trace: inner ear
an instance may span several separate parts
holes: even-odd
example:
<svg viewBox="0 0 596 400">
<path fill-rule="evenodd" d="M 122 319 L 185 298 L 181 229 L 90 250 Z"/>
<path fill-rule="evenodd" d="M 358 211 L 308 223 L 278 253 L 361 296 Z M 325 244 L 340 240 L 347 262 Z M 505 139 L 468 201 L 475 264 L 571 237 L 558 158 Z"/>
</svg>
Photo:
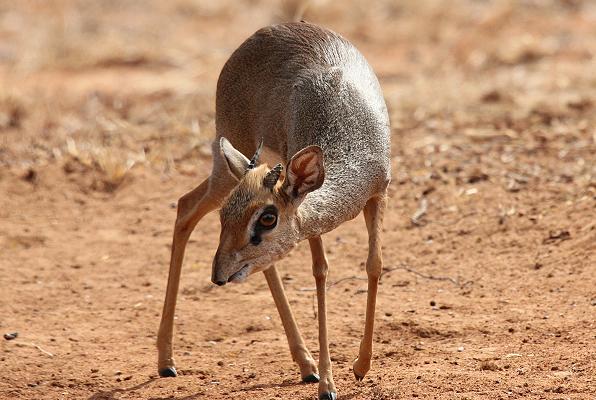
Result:
<svg viewBox="0 0 596 400">
<path fill-rule="evenodd" d="M 249 165 L 250 161 L 248 158 L 243 155 L 240 151 L 236 150 L 233 146 L 225 137 L 221 137 L 220 142 L 220 150 L 226 161 L 228 168 L 231 173 L 237 180 L 241 180 L 245 173 Z"/>
<path fill-rule="evenodd" d="M 286 193 L 294 198 L 300 198 L 306 194 L 315 190 L 321 187 L 325 179 L 323 152 L 319 146 L 313 145 L 301 150 L 292 157 L 287 167 L 287 175 L 284 184 Z"/>
</svg>

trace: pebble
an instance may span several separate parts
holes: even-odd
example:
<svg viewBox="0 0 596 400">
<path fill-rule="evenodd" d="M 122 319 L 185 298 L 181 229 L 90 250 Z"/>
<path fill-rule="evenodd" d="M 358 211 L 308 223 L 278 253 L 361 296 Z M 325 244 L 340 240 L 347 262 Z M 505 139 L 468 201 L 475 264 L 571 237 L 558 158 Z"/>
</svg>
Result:
<svg viewBox="0 0 596 400">
<path fill-rule="evenodd" d="M 457 348 L 458 353 L 459 352 L 463 352 L 464 351 L 464 347 L 462 346 L 461 346 Z"/>
</svg>

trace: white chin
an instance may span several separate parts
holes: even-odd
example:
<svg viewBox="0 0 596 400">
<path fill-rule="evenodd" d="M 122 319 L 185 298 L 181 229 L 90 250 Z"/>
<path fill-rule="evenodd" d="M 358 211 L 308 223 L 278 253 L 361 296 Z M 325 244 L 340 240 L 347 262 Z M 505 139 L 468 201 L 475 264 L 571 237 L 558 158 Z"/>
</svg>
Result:
<svg viewBox="0 0 596 400">
<path fill-rule="evenodd" d="M 243 267 L 230 278 L 229 282 L 232 283 L 241 283 L 245 282 L 252 271 L 252 267 L 248 265 L 247 265 Z"/>
</svg>

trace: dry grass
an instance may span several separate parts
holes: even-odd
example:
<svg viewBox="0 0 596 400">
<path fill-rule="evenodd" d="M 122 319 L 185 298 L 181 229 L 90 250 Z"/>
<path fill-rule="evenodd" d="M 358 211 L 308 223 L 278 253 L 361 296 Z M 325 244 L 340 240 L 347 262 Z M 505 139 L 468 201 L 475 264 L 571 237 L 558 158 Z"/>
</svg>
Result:
<svg viewBox="0 0 596 400">
<path fill-rule="evenodd" d="M 596 139 L 594 104 L 596 88 L 593 72 L 596 68 L 596 40 L 584 40 L 595 36 L 596 6 L 588 1 L 482 2 L 459 1 L 448 3 L 430 0 L 416 2 L 376 1 L 371 3 L 304 0 L 262 1 L 259 8 L 250 1 L 133 1 L 121 3 L 62 0 L 51 2 L 0 2 L 0 127 L 2 146 L 0 165 L 20 170 L 49 162 L 60 162 L 66 154 L 103 172 L 111 187 L 117 187 L 134 164 L 161 172 L 192 171 L 193 159 L 209 154 L 207 144 L 214 133 L 214 83 L 224 60 L 243 37 L 260 26 L 276 21 L 306 19 L 333 27 L 362 47 L 380 76 L 397 136 L 414 135 L 414 149 L 402 147 L 400 157 L 413 152 L 431 152 L 439 144 L 444 152 L 471 141 L 488 151 L 504 152 L 513 158 L 520 150 L 535 146 L 541 137 L 562 139 L 554 142 L 571 172 L 592 183 L 594 176 L 588 157 Z M 245 33 L 230 36 L 228 27 L 249 19 L 252 26 L 238 28 Z"/>
</svg>

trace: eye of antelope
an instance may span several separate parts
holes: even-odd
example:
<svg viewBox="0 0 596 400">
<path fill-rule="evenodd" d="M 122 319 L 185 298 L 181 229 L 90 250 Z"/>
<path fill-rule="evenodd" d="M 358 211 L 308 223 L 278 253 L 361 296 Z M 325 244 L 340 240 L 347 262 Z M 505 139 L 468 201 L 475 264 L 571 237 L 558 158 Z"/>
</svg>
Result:
<svg viewBox="0 0 596 400">
<path fill-rule="evenodd" d="M 270 205 L 264 209 L 262 213 L 259 217 L 254 227 L 253 234 L 250 239 L 250 242 L 255 246 L 261 243 L 262 239 L 261 235 L 264 232 L 273 229 L 277 224 L 277 216 L 278 212 L 276 206 Z"/>
<path fill-rule="evenodd" d="M 277 220 L 277 216 L 273 214 L 269 213 L 267 213 L 262 215 L 259 219 L 259 224 L 264 227 L 267 228 L 273 228 Z"/>
</svg>

